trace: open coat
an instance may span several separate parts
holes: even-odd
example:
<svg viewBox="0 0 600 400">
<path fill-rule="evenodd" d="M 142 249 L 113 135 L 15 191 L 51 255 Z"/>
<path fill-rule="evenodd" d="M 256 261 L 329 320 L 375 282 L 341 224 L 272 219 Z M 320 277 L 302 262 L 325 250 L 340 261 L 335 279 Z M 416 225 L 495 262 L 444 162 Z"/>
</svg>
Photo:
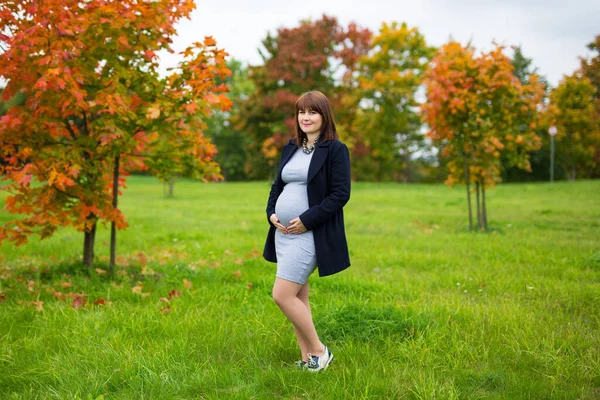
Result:
<svg viewBox="0 0 600 400">
<path fill-rule="evenodd" d="M 313 231 L 319 276 L 326 276 L 334 274 L 343 270 L 350 266 L 349 255 L 344 226 L 343 207 L 349 200 L 351 186 L 349 153 L 346 145 L 338 140 L 332 140 L 317 144 L 309 166 L 307 182 L 307 189 L 309 209 L 299 216 L 306 229 Z M 275 246 L 275 234 L 276 228 L 268 218 L 275 212 L 276 202 L 285 185 L 281 177 L 282 169 L 298 148 L 291 139 L 283 148 L 281 160 L 276 179 L 272 186 L 267 204 L 266 213 L 270 226 L 263 254 L 264 258 L 271 262 L 277 262 Z"/>
</svg>

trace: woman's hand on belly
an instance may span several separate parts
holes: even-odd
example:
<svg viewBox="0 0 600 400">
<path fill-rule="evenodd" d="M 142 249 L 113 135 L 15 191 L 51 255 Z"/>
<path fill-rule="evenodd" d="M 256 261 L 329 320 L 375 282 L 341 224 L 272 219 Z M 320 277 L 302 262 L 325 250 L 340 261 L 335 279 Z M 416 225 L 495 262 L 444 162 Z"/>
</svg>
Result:
<svg viewBox="0 0 600 400">
<path fill-rule="evenodd" d="M 307 231 L 307 230 L 302 222 L 299 217 L 292 219 L 290 222 L 291 225 L 287 228 L 288 233 L 297 234 L 301 234 Z"/>
<path fill-rule="evenodd" d="M 284 234 L 288 233 L 288 228 L 281 224 L 276 214 L 275 213 L 270 216 L 270 220 L 276 228 Z"/>
</svg>

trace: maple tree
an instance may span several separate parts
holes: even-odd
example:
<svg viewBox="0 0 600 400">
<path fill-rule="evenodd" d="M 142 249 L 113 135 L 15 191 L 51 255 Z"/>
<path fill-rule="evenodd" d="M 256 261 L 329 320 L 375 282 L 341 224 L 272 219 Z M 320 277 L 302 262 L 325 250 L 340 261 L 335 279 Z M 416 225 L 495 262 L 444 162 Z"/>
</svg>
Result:
<svg viewBox="0 0 600 400">
<path fill-rule="evenodd" d="M 421 83 L 421 77 L 429 61 L 435 52 L 435 48 L 428 46 L 423 36 L 416 28 L 394 22 L 382 24 L 378 34 L 372 38 L 370 45 L 371 51 L 358 60 L 355 96 L 360 109 L 355 123 L 353 169 L 358 179 L 370 178 L 379 181 L 397 178 L 399 171 L 403 171 L 403 180 L 410 180 L 410 167 L 412 153 L 424 146 L 424 135 L 419 132 L 421 126 L 420 117 L 417 111 L 418 104 L 414 96 Z"/>
<path fill-rule="evenodd" d="M 528 76 L 528 83 L 523 83 L 514 75 L 511 61 L 503 52 L 503 47 L 496 45 L 492 51 L 476 56 L 473 47 L 464 47 L 456 42 L 449 42 L 438 51 L 425 75 L 424 82 L 427 88 L 427 101 L 422 105 L 423 118 L 430 128 L 428 135 L 440 148 L 443 156 L 448 158 L 449 175 L 446 181 L 449 185 L 465 182 L 469 215 L 469 227 L 473 229 L 471 202 L 471 184 L 475 185 L 478 228 L 487 229 L 487 211 L 485 197 L 485 189 L 500 181 L 502 154 L 509 165 L 530 171 L 529 152 L 538 148 L 542 142 L 535 133 L 542 115 L 538 112 L 544 95 L 544 86 L 535 74 Z"/>
<path fill-rule="evenodd" d="M 15 106 L 23 105 L 25 101 L 25 95 L 22 93 L 17 93 L 11 98 L 5 101 L 1 100 L 2 98 L 2 94 L 5 88 L 0 88 L 0 116 L 5 115 L 9 109 Z"/>
<path fill-rule="evenodd" d="M 25 215 L 0 227 L 0 241 L 9 240 L 19 245 L 27 241 L 28 236 L 36 234 L 43 238 L 50 236 L 61 226 L 73 226 L 84 232 L 83 261 L 87 266 L 93 263 L 96 226 L 99 221 L 112 222 L 115 228 L 126 228 L 127 222 L 116 201 L 120 188 L 125 188 L 125 175 L 131 170 L 151 168 L 158 174 L 165 174 L 186 157 L 194 162 L 196 170 L 208 175 L 208 179 L 219 179 L 218 170 L 211 163 L 215 150 L 202 132 L 205 120 L 213 108 L 227 108 L 231 104 L 224 94 L 226 87 L 215 82 L 229 75 L 224 58 L 225 54 L 210 37 L 182 51 L 183 61 L 165 78 L 159 77 L 157 51 L 171 51 L 170 44 L 178 21 L 189 16 L 195 5 L 192 0 L 164 0 L 151 2 L 92 0 L 84 2 L 72 0 L 50 0 L 45 2 L 25 1 L 4 1 L 0 6 L 0 75 L 8 80 L 3 96 L 4 101 L 19 92 L 26 95 L 25 105 L 12 107 L 0 120 L 1 157 L 5 160 L 2 169 L 8 192 L 5 209 L 11 213 Z M 170 162 L 160 163 L 152 162 L 159 155 Z"/>
</svg>

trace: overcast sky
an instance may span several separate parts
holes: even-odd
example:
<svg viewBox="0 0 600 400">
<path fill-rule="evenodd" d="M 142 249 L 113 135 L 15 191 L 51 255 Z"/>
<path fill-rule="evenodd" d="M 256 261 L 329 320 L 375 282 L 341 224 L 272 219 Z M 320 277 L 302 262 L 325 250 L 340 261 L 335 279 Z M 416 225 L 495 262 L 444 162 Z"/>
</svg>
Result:
<svg viewBox="0 0 600 400">
<path fill-rule="evenodd" d="M 492 40 L 507 45 L 521 45 L 524 53 L 554 87 L 564 74 L 571 74 L 579 65 L 578 56 L 590 55 L 586 47 L 600 32 L 600 0 L 434 0 L 307 0 L 303 1 L 265 0 L 250 1 L 246 0 L 196 0 L 197 7 L 190 21 L 181 22 L 178 30 L 179 35 L 173 42 L 174 50 L 180 50 L 208 35 L 215 37 L 219 47 L 224 48 L 231 56 L 250 64 L 261 64 L 258 49 L 267 32 L 275 33 L 278 27 L 294 27 L 303 19 L 319 19 L 323 13 L 337 17 L 342 26 L 352 22 L 377 32 L 382 22 L 404 22 L 419 29 L 431 45 L 440 46 L 452 37 L 464 44 L 470 41 L 479 50 L 491 49 Z M 174 66 L 176 59 L 170 55 L 163 56 L 161 67 Z"/>
</svg>

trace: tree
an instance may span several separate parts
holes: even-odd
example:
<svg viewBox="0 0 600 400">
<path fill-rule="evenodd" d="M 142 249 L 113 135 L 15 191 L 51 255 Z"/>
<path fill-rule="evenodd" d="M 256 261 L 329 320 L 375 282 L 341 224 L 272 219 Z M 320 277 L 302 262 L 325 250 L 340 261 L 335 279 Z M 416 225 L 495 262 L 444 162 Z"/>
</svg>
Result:
<svg viewBox="0 0 600 400">
<path fill-rule="evenodd" d="M 254 83 L 256 90 L 241 107 L 240 113 L 236 119 L 236 129 L 242 130 L 250 135 L 250 143 L 248 149 L 246 171 L 251 178 L 264 179 L 274 170 L 275 160 L 283 144 L 293 136 L 294 122 L 294 103 L 301 93 L 315 89 L 322 91 L 328 96 L 335 110 L 340 110 L 341 99 L 344 91 L 335 77 L 338 68 L 351 68 L 362 53 L 366 51 L 365 45 L 370 34 L 368 30 L 360 29 L 354 24 L 350 24 L 347 29 L 342 28 L 335 18 L 324 15 L 321 19 L 314 21 L 302 21 L 299 26 L 290 29 L 280 28 L 275 36 L 268 34 L 262 43 L 264 49 L 260 52 L 265 65 L 250 68 L 250 77 Z"/>
<path fill-rule="evenodd" d="M 537 110 L 541 105 L 544 89 L 536 75 L 530 75 L 527 84 L 522 84 L 514 74 L 510 59 L 503 54 L 503 47 L 497 46 L 490 52 L 475 56 L 473 47 L 464 47 L 454 41 L 442 46 L 431 63 L 424 80 L 427 90 L 427 101 L 422 108 L 424 120 L 431 129 L 428 135 L 441 149 L 443 155 L 449 159 L 449 175 L 446 182 L 450 185 L 461 182 L 466 184 L 470 228 L 473 228 L 470 193 L 470 184 L 475 183 L 478 228 L 487 229 L 487 211 L 485 197 L 485 189 L 500 181 L 501 164 L 500 159 L 503 153 L 509 164 L 524 169 L 529 169 L 528 152 L 539 147 L 540 140 L 535 133 L 540 117 Z"/>
<path fill-rule="evenodd" d="M 5 101 L 0 100 L 0 116 L 5 115 L 9 109 L 16 106 L 20 106 L 24 104 L 26 98 L 22 92 L 17 93 L 11 98 Z M 5 88 L 0 88 L 0 99 L 3 98 L 2 94 Z"/>
<path fill-rule="evenodd" d="M 6 99 L 19 92 L 28 96 L 24 106 L 11 108 L 0 120 L 1 155 L 7 163 L 2 169 L 8 182 L 5 187 L 11 194 L 6 200 L 6 211 L 27 216 L 10 222 L 0 229 L 0 239 L 22 244 L 34 233 L 45 239 L 62 226 L 73 226 L 84 232 L 83 263 L 90 266 L 93 262 L 96 226 L 99 221 L 110 221 L 117 228 L 126 228 L 126 218 L 116 205 L 116 198 L 125 181 L 123 175 L 132 170 L 148 167 L 145 162 L 153 150 L 170 146 L 177 147 L 182 141 L 191 145 L 187 150 L 199 165 L 211 163 L 210 142 L 202 135 L 203 121 L 213 108 L 228 107 L 230 103 L 223 93 L 227 88 L 216 84 L 216 77 L 224 78 L 228 73 L 224 60 L 225 54 L 210 37 L 182 52 L 184 59 L 170 76 L 162 80 L 157 73 L 158 61 L 156 52 L 168 49 L 177 21 L 188 16 L 195 6 L 192 0 L 166 0 L 154 2 L 90 0 L 85 2 L 64 0 L 60 2 L 4 2 L 0 7 L 0 76 L 9 80 L 2 97 Z M 161 165 L 153 167 L 158 171 L 163 170 Z"/>
<path fill-rule="evenodd" d="M 371 44 L 371 52 L 359 59 L 356 96 L 359 96 L 360 112 L 356 122 L 357 132 L 354 159 L 354 170 L 358 178 L 373 178 L 378 181 L 396 179 L 399 171 L 403 170 L 403 180 L 410 181 L 410 167 L 412 154 L 424 146 L 424 137 L 420 130 L 421 124 L 415 95 L 421 83 L 421 77 L 429 61 L 435 52 L 435 48 L 427 46 L 423 35 L 415 28 L 410 28 L 404 23 L 400 26 L 396 21 L 389 24 L 383 23 L 377 36 L 373 37 Z"/>
<path fill-rule="evenodd" d="M 594 100 L 595 89 L 588 78 L 575 75 L 563 77 L 558 87 L 550 93 L 550 111 L 554 118 L 557 129 L 557 134 L 555 138 L 557 145 L 557 163 L 565 169 L 569 180 L 575 180 L 578 175 L 587 176 L 590 170 L 596 166 L 594 159 L 595 152 L 600 144 L 600 128 Z"/>
<path fill-rule="evenodd" d="M 596 108 L 597 119 L 600 119 L 600 35 L 596 35 L 594 42 L 589 43 L 587 47 L 594 53 L 587 58 L 581 58 L 581 74 L 589 79 L 591 83 L 595 88 L 594 93 Z M 595 151 L 594 158 L 594 166 L 591 172 L 588 176 L 593 177 L 600 177 L 600 146 L 598 146 Z"/>
<path fill-rule="evenodd" d="M 542 144 L 540 149 L 531 151 L 529 155 L 529 159 L 531 166 L 531 171 L 521 169 L 511 166 L 509 161 L 503 154 L 502 161 L 502 180 L 506 182 L 511 181 L 549 180 L 550 158 L 550 138 L 548 134 L 548 124 L 539 124 L 536 130 L 536 134 L 541 140 Z M 522 85 L 528 84 L 530 76 L 539 75 L 539 69 L 533 66 L 533 60 L 525 56 L 520 45 L 513 48 L 512 62 L 514 75 L 518 78 Z M 549 92 L 549 86 L 545 78 L 540 76 L 538 79 L 544 86 L 544 96 L 541 102 L 546 103 Z"/>
<path fill-rule="evenodd" d="M 587 77 L 594 88 L 595 97 L 597 101 L 600 99 L 600 35 L 595 36 L 595 40 L 587 45 L 588 49 L 593 52 L 591 56 L 587 58 L 580 58 L 581 66 L 581 70 L 584 76 Z"/>
<path fill-rule="evenodd" d="M 234 118 L 240 111 L 241 104 L 248 99 L 255 89 L 253 81 L 249 77 L 249 73 L 248 68 L 239 61 L 231 58 L 227 63 L 227 67 L 231 70 L 232 74 L 225 79 L 224 83 L 228 86 L 229 90 L 228 96 L 233 105 L 231 111 L 218 111 L 207 122 L 206 134 L 219 149 L 215 159 L 221 167 L 225 179 L 229 181 L 237 181 L 246 179 L 246 174 L 244 170 L 244 166 L 246 162 L 246 149 L 249 144 L 249 137 L 242 131 L 234 128 Z"/>
</svg>

